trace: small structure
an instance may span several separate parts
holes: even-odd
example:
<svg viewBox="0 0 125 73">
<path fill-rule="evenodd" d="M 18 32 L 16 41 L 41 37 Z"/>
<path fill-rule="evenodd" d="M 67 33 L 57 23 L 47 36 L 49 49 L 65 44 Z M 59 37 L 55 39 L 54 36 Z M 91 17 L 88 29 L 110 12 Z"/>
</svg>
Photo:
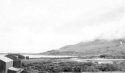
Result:
<svg viewBox="0 0 125 73">
<path fill-rule="evenodd" d="M 8 73 L 20 73 L 24 70 L 20 68 L 11 67 L 9 68 L 8 69 Z"/>
<path fill-rule="evenodd" d="M 99 61 L 96 63 L 101 64 L 113 64 L 113 62 L 111 61 Z"/>
<path fill-rule="evenodd" d="M 13 60 L 9 58 L 2 56 L 0 58 L 0 73 L 8 73 L 7 70 L 9 68 L 13 66 Z"/>
<path fill-rule="evenodd" d="M 113 62 L 114 61 L 103 58 L 95 58 L 94 60 L 93 58 L 93 63 L 100 64 L 113 64 Z"/>
<path fill-rule="evenodd" d="M 17 55 L 9 54 L 5 56 L 0 56 L 0 73 L 20 73 L 24 70 L 20 67 L 22 66 L 21 59 L 23 59 L 20 55 L 16 54 Z"/>
<path fill-rule="evenodd" d="M 22 64 L 22 61 L 21 60 L 26 58 L 19 54 L 9 54 L 5 56 L 13 60 L 13 67 L 20 68 L 21 68 Z"/>
</svg>

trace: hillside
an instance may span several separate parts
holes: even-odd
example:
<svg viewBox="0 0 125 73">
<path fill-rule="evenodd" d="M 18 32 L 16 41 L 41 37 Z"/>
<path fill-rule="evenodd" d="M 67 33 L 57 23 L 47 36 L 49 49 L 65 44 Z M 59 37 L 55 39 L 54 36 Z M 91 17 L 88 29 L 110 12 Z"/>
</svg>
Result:
<svg viewBox="0 0 125 73">
<path fill-rule="evenodd" d="M 79 56 L 88 55 L 96 55 L 105 54 L 109 54 L 117 56 L 119 56 L 123 55 L 121 56 L 125 55 L 125 39 L 120 39 L 116 40 L 109 41 L 105 40 L 97 40 L 90 42 L 81 42 L 77 44 L 73 45 L 69 45 L 62 47 L 61 48 L 57 50 L 53 50 L 42 53 L 42 54 L 53 55 L 75 55 Z"/>
</svg>

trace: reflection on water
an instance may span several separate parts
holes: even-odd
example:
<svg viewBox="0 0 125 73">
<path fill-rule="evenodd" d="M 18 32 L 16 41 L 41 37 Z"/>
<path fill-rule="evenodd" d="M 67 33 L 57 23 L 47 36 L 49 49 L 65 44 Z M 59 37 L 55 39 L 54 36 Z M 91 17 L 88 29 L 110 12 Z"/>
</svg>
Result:
<svg viewBox="0 0 125 73">
<path fill-rule="evenodd" d="M 25 56 L 29 56 L 29 58 L 39 58 L 43 57 L 44 59 L 44 57 L 53 58 L 64 57 L 64 58 L 67 57 L 76 57 L 74 56 L 58 56 L 54 55 L 56 56 L 52 55 L 23 55 Z"/>
<path fill-rule="evenodd" d="M 60 56 L 54 55 L 56 56 L 52 55 L 22 55 L 24 56 L 28 56 L 30 58 L 58 58 L 62 57 L 66 58 L 67 57 L 76 57 L 74 56 Z M 0 57 L 4 56 L 6 55 L 0 55 Z"/>
</svg>

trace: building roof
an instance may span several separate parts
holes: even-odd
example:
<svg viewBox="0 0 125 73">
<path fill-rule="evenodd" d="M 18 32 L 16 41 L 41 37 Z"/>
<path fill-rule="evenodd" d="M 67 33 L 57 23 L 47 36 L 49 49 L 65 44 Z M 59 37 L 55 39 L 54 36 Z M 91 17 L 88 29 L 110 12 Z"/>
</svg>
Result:
<svg viewBox="0 0 125 73">
<path fill-rule="evenodd" d="M 11 67 L 7 69 L 10 69 L 8 70 L 17 71 L 22 71 L 24 69 L 19 68 Z"/>
<path fill-rule="evenodd" d="M 25 57 L 19 54 L 9 54 L 5 55 L 5 56 L 13 60 L 20 60 L 25 58 Z"/>
<path fill-rule="evenodd" d="M 9 62 L 13 61 L 13 60 L 4 56 L 0 56 L 0 60 L 4 61 L 5 62 Z"/>
</svg>

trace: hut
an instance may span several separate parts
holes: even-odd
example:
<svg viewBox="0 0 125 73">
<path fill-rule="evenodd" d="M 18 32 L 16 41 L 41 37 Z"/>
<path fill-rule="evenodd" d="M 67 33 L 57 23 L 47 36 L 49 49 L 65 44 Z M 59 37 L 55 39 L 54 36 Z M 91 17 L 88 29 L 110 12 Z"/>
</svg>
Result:
<svg viewBox="0 0 125 73">
<path fill-rule="evenodd" d="M 13 67 L 17 68 L 21 68 L 22 64 L 22 61 L 20 60 L 24 59 L 22 55 L 18 54 L 9 54 L 5 56 L 13 60 Z"/>
<path fill-rule="evenodd" d="M 9 58 L 2 56 L 0 58 L 0 73 L 8 73 L 7 70 L 9 68 L 13 66 L 13 60 Z"/>
<path fill-rule="evenodd" d="M 9 68 L 8 69 L 8 73 L 20 73 L 24 70 L 20 68 L 11 67 Z"/>
</svg>

